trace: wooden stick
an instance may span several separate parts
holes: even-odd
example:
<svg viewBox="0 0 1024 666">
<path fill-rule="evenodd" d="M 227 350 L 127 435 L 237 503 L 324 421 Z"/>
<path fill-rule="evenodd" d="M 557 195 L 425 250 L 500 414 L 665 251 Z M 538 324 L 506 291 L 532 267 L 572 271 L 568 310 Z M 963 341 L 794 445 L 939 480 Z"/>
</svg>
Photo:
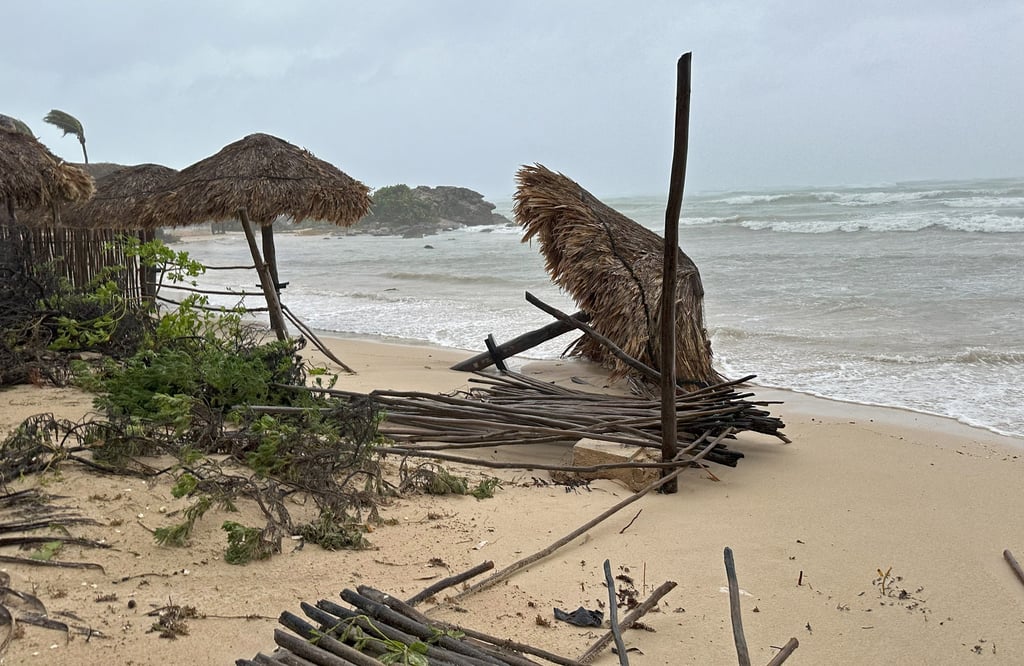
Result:
<svg viewBox="0 0 1024 666">
<path fill-rule="evenodd" d="M 616 589 L 610 566 L 610 560 L 606 559 L 603 564 L 604 573 L 609 597 L 609 613 L 611 630 L 618 654 L 620 666 L 629 666 L 628 658 L 618 622 Z"/>
<path fill-rule="evenodd" d="M 545 303 L 527 291 L 525 296 L 527 301 L 540 309 L 562 321 L 575 327 L 608 349 L 614 355 L 628 365 L 653 381 L 660 381 L 660 373 L 654 369 L 628 355 L 617 345 L 607 337 L 599 333 L 589 326 Z"/>
<path fill-rule="evenodd" d="M 450 598 L 449 601 L 457 601 L 490 587 L 508 578 L 516 572 L 551 554 L 628 505 L 640 499 L 648 493 L 659 488 L 667 482 L 679 476 L 687 468 L 683 467 L 672 472 L 668 475 L 649 484 L 639 491 L 545 548 L 516 562 L 511 565 Z M 696 462 L 713 447 L 709 446 L 690 460 Z"/>
<path fill-rule="evenodd" d="M 256 242 L 254 233 L 245 208 L 240 208 L 237 213 L 242 226 L 257 270 L 268 307 L 271 327 L 280 341 L 288 338 L 287 328 L 274 281 L 269 268 L 262 258 Z"/>
<path fill-rule="evenodd" d="M 354 662 L 336 655 L 303 639 L 278 629 L 274 629 L 274 641 L 280 646 L 303 658 L 312 661 L 319 666 L 359 666 Z M 382 664 L 378 660 L 373 660 L 377 665 Z"/>
<path fill-rule="evenodd" d="M 381 623 L 406 633 L 415 638 L 428 643 L 440 651 L 445 651 L 458 655 L 457 659 L 470 658 L 490 663 L 493 658 L 471 644 L 443 634 L 437 636 L 426 623 L 421 623 L 357 592 L 346 588 L 341 594 L 342 599 L 375 619 L 377 624 Z M 440 658 L 451 660 L 453 654 L 438 654 Z"/>
<path fill-rule="evenodd" d="M 548 340 L 552 339 L 575 329 L 575 327 L 562 321 L 556 321 L 541 328 L 521 335 L 497 346 L 495 351 L 489 350 L 455 364 L 449 369 L 469 372 L 481 370 L 493 364 L 495 358 L 505 359 L 532 348 Z M 582 311 L 571 315 L 575 319 L 585 322 L 590 320 L 590 316 Z"/>
<path fill-rule="evenodd" d="M 318 647 L 330 652 L 339 658 L 343 658 L 355 666 L 380 666 L 380 662 L 372 657 L 365 654 L 327 634 L 319 631 L 300 617 L 288 611 L 283 611 L 278 619 L 280 623 L 297 634 L 304 639 L 309 640 L 316 639 Z M 279 642 L 282 647 L 286 647 Z"/>
<path fill-rule="evenodd" d="M 282 303 L 282 312 L 299 330 L 305 336 L 329 359 L 341 367 L 343 371 L 349 374 L 357 374 L 354 370 L 338 358 L 304 323 L 285 306 Z"/>
<path fill-rule="evenodd" d="M 406 601 L 409 606 L 414 606 L 427 599 L 444 589 L 461 583 L 480 574 L 493 569 L 495 565 L 493 561 L 488 560 L 467 570 L 444 579 L 429 586 Z"/>
<path fill-rule="evenodd" d="M 619 626 L 621 630 L 629 629 L 645 614 L 655 607 L 661 599 L 678 585 L 673 581 L 667 581 L 657 588 L 648 598 L 627 614 Z M 602 652 L 607 644 L 613 640 L 613 635 L 610 630 L 582 654 L 578 661 L 583 664 L 588 664 Z"/>
<path fill-rule="evenodd" d="M 730 612 L 732 623 L 733 635 L 736 648 L 739 666 L 750 666 L 750 660 L 748 650 L 743 632 L 738 583 L 732 549 L 727 546 L 724 550 L 724 559 L 728 582 L 730 606 Z"/>
<path fill-rule="evenodd" d="M 1004 558 L 1008 563 L 1021 582 L 1024 583 L 1024 571 L 1013 555 L 1010 550 L 1006 549 L 1003 553 Z"/>
<path fill-rule="evenodd" d="M 677 431 L 675 394 L 676 390 L 676 295 L 678 256 L 678 230 L 686 172 L 690 95 L 690 73 L 691 53 L 686 53 L 677 62 L 677 94 L 675 118 L 675 138 L 670 177 L 670 186 L 666 211 L 662 289 L 661 300 L 661 329 L 660 333 L 661 379 L 662 461 L 673 460 L 676 454 Z M 677 491 L 676 483 L 668 483 L 662 491 L 671 494 Z"/>
<path fill-rule="evenodd" d="M 784 663 L 799 645 L 798 640 L 793 636 L 781 649 L 779 653 L 775 655 L 770 662 L 768 662 L 767 666 L 779 666 Z"/>
<path fill-rule="evenodd" d="M 430 619 L 426 615 L 399 599 L 368 586 L 360 586 L 356 589 L 363 595 L 386 605 L 392 609 L 424 624 L 461 632 L 467 637 L 493 645 L 503 650 L 510 650 L 515 652 L 533 655 L 562 666 L 580 666 L 580 662 L 560 656 L 532 646 L 493 636 L 452 623 Z M 510 655 L 503 655 L 507 660 Z"/>
</svg>

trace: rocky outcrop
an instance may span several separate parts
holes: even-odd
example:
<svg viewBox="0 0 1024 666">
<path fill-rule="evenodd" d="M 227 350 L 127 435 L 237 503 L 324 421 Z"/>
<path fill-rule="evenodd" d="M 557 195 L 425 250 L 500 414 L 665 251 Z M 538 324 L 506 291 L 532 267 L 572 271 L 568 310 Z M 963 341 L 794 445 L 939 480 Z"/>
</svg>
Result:
<svg viewBox="0 0 1024 666">
<path fill-rule="evenodd" d="M 347 233 L 364 233 L 378 235 L 400 235 L 404 237 L 423 237 L 466 226 L 512 224 L 509 219 L 495 212 L 496 205 L 485 200 L 483 195 L 468 188 L 448 186 L 410 188 L 404 185 L 397 185 L 378 189 L 371 195 L 374 201 L 369 215 L 347 230 Z"/>
</svg>

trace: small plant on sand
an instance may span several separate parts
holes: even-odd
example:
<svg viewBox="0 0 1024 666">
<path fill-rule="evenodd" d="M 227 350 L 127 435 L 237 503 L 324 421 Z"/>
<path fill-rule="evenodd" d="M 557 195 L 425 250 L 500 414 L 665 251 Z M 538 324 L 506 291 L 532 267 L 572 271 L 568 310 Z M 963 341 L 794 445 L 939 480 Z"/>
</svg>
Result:
<svg viewBox="0 0 1024 666">
<path fill-rule="evenodd" d="M 252 561 L 265 559 L 271 556 L 276 550 L 273 542 L 269 542 L 263 539 L 264 531 L 259 528 L 250 527 L 231 521 L 225 521 L 222 525 L 222 529 L 228 533 L 228 546 L 224 559 L 228 564 L 246 564 Z"/>
<path fill-rule="evenodd" d="M 493 498 L 495 490 L 501 486 L 501 480 L 495 477 L 490 477 L 480 481 L 470 492 L 478 500 Z"/>
<path fill-rule="evenodd" d="M 320 514 L 317 519 L 299 527 L 297 532 L 305 541 L 316 544 L 329 551 L 344 550 L 358 550 L 370 548 L 372 544 L 364 538 L 365 527 L 345 514 L 337 515 L 329 509 L 324 509 Z"/>
<path fill-rule="evenodd" d="M 157 543 L 161 545 L 180 547 L 186 546 L 194 528 L 196 521 L 204 515 L 213 505 L 213 499 L 205 495 L 198 498 L 184 513 L 185 520 L 180 524 L 154 529 L 154 537 Z"/>
</svg>

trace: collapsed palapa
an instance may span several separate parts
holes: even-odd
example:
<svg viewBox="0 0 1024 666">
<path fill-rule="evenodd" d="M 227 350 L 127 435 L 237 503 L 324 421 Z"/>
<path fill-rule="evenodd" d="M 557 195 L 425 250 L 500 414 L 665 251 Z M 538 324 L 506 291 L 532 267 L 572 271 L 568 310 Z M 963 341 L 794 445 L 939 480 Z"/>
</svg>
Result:
<svg viewBox="0 0 1024 666">
<path fill-rule="evenodd" d="M 664 239 L 606 205 L 569 178 L 539 165 L 521 167 L 517 174 L 517 190 L 514 196 L 514 217 L 524 230 L 523 243 L 537 237 L 551 279 L 574 298 L 581 309 L 592 316 L 590 326 L 620 347 L 628 355 L 656 369 L 661 369 L 660 326 L 664 254 Z M 697 266 L 679 249 L 676 277 L 676 344 L 675 367 L 678 380 L 687 385 L 707 386 L 724 380 L 712 367 L 712 350 L 704 322 L 703 290 Z M 630 368 L 593 339 L 585 336 L 574 341 L 569 353 L 590 358 L 611 369 L 616 378 L 629 374 Z"/>
</svg>

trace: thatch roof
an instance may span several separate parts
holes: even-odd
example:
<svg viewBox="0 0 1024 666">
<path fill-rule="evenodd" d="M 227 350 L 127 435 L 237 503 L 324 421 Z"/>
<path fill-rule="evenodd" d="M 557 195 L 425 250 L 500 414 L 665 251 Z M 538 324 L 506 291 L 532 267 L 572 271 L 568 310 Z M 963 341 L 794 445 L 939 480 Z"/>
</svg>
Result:
<svg viewBox="0 0 1024 666">
<path fill-rule="evenodd" d="M 176 227 L 237 218 L 238 209 L 245 209 L 252 222 L 264 225 L 270 224 L 281 215 L 298 222 L 307 219 L 326 221 L 342 226 L 350 226 L 366 215 L 370 208 L 369 188 L 329 163 L 315 157 L 310 152 L 276 137 L 264 134 L 252 134 L 223 148 L 219 152 L 184 169 L 166 184 L 166 191 L 153 198 L 147 208 L 145 224 L 150 227 L 169 226 Z"/>
<path fill-rule="evenodd" d="M 590 326 L 613 341 L 630 356 L 660 370 L 660 304 L 663 276 L 664 239 L 598 200 L 570 178 L 539 165 L 521 167 L 518 173 L 514 205 L 515 221 L 524 228 L 523 243 L 537 237 L 551 279 L 575 298 L 580 308 L 592 316 Z M 712 367 L 712 352 L 704 323 L 702 286 L 697 266 L 679 250 L 676 292 L 676 373 L 678 379 L 711 385 L 723 379 Z M 614 376 L 625 376 L 631 369 L 593 340 L 583 336 L 572 345 L 571 353 L 591 358 L 612 369 Z"/>
<path fill-rule="evenodd" d="M 165 166 L 154 164 L 144 164 L 132 166 L 122 166 L 115 170 L 106 169 L 107 175 L 96 178 L 96 194 L 87 201 L 68 204 L 61 211 L 61 226 L 78 228 L 111 229 L 139 229 L 146 202 L 156 193 L 163 190 L 166 184 L 179 171 Z"/>
<path fill-rule="evenodd" d="M 65 202 L 88 199 L 94 192 L 94 181 L 87 173 L 55 156 L 33 136 L 0 128 L 0 200 L 4 209 L 9 208 L 24 210 L 48 209 L 55 218 L 58 206 Z"/>
</svg>

